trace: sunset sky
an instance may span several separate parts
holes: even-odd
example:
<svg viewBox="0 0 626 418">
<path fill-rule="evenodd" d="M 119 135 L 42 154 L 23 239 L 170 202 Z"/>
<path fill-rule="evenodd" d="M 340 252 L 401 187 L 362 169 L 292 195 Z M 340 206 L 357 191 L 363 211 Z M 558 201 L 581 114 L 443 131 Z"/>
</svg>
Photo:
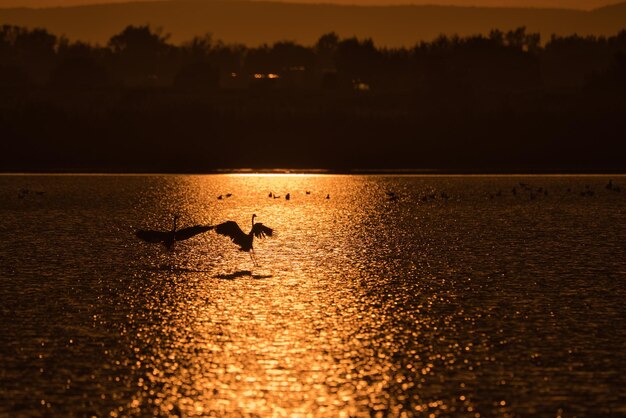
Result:
<svg viewBox="0 0 626 418">
<path fill-rule="evenodd" d="M 592 9 L 611 4 L 621 3 L 621 0 L 289 0 L 290 2 L 305 3 L 321 3 L 354 4 L 370 5 L 377 4 L 385 5 L 402 4 L 420 4 L 443 5 L 472 6 L 505 7 L 540 7 L 551 8 Z M 133 1 L 131 0 L 0 0 L 0 7 L 35 7 L 68 6 L 102 3 L 125 3 Z M 155 1 L 153 0 L 133 0 L 135 1 Z"/>
</svg>

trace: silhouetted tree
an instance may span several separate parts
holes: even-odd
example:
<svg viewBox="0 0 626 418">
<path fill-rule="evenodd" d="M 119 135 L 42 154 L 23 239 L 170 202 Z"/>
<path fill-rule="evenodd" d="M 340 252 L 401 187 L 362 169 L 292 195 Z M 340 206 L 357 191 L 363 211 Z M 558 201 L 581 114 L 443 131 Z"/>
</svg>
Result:
<svg viewBox="0 0 626 418">
<path fill-rule="evenodd" d="M 104 53 L 100 50 L 79 42 L 72 44 L 63 39 L 58 48 L 59 64 L 51 73 L 50 83 L 58 88 L 83 89 L 88 89 L 101 88 L 107 85 L 109 81 L 109 77 L 106 69 L 102 62 Z"/>
<path fill-rule="evenodd" d="M 133 85 L 162 84 L 167 81 L 161 79 L 168 75 L 169 64 L 168 60 L 172 48 L 166 42 L 168 37 L 161 35 L 160 31 L 152 32 L 149 26 L 128 26 L 125 30 L 111 38 L 108 45 L 113 54 L 113 65 L 118 76 L 126 83 Z"/>
<path fill-rule="evenodd" d="M 321 36 L 318 40 L 314 48 L 315 53 L 317 57 L 319 69 L 323 71 L 335 70 L 334 59 L 338 48 L 339 38 L 335 32 L 331 32 Z"/>
<path fill-rule="evenodd" d="M 174 82 L 177 87 L 192 90 L 209 90 L 216 89 L 219 85 L 220 74 L 217 61 L 214 56 L 214 49 L 212 39 L 210 35 L 206 35 L 202 37 L 196 37 L 190 42 L 183 44 L 179 49 L 180 68 L 175 76 Z"/>
<path fill-rule="evenodd" d="M 547 43 L 542 53 L 542 72 L 544 81 L 548 86 L 556 88 L 579 88 L 583 86 L 586 76 L 596 72 L 600 72 L 608 67 L 611 57 L 608 48 L 607 40 L 603 37 L 598 38 L 593 36 L 583 37 L 574 35 L 565 37 L 552 36 L 551 40 Z"/>
<path fill-rule="evenodd" d="M 270 57 L 278 71 L 287 71 L 295 69 L 306 70 L 311 70 L 315 63 L 315 53 L 309 48 L 295 44 L 294 42 L 276 42 L 273 46 L 270 52 Z"/>
<path fill-rule="evenodd" d="M 381 54 L 375 47 L 372 39 L 368 39 L 360 40 L 355 37 L 341 40 L 337 46 L 337 51 L 335 55 L 335 64 L 338 72 L 344 74 L 356 83 L 361 82 L 367 83 L 368 85 L 376 82 L 376 76 L 381 68 Z"/>
<path fill-rule="evenodd" d="M 55 65 L 56 59 L 55 47 L 58 39 L 43 29 L 36 29 L 30 30 L 14 26 L 4 25 L 0 30 L 0 57 L 3 66 L 22 68 L 30 80 L 37 83 L 43 83 L 47 81 L 51 70 Z"/>
</svg>

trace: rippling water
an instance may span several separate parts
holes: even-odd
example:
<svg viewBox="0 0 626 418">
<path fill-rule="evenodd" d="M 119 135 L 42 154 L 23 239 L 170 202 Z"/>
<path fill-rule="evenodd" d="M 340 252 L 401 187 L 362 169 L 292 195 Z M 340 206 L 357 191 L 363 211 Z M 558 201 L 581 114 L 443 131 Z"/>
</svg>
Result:
<svg viewBox="0 0 626 418">
<path fill-rule="evenodd" d="M 0 415 L 317 416 L 592 416 L 626 415 L 626 177 L 611 176 L 621 192 L 606 189 L 608 176 L 269 176 L 213 175 L 209 176 L 0 176 L 0 319 Z M 226 238 L 211 232 L 177 244 L 173 252 L 135 239 L 135 228 L 170 228 L 174 212 L 184 225 L 235 220 L 248 232 L 252 213 L 277 232 L 276 237 L 255 243 L 258 268 Z M 292 195 L 290 200 L 268 198 L 269 193 Z M 398 198 L 390 201 L 385 192 L 395 192 Z"/>
</svg>

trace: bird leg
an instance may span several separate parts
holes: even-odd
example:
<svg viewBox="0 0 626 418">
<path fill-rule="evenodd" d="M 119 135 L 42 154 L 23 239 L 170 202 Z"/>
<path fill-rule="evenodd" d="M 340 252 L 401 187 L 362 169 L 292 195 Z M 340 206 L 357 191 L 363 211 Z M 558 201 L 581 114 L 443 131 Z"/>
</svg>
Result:
<svg viewBox="0 0 626 418">
<path fill-rule="evenodd" d="M 258 264 L 257 264 L 254 252 L 254 250 L 250 250 L 250 255 L 253 262 L 253 265 L 256 267 L 258 267 Z"/>
</svg>

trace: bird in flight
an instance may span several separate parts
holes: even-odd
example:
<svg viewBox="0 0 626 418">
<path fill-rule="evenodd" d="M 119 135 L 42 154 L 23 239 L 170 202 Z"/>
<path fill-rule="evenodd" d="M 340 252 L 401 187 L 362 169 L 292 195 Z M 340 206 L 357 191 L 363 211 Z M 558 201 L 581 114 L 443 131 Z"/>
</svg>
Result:
<svg viewBox="0 0 626 418">
<path fill-rule="evenodd" d="M 209 226 L 197 225 L 177 230 L 177 221 L 180 216 L 174 215 L 172 230 L 168 231 L 144 230 L 138 230 L 134 233 L 138 238 L 146 242 L 153 243 L 162 243 L 169 251 L 176 242 L 186 240 L 195 236 L 213 229 L 213 226 Z"/>
<path fill-rule="evenodd" d="M 253 242 L 254 238 L 264 238 L 273 234 L 273 229 L 265 226 L 261 223 L 255 223 L 254 221 L 257 215 L 253 213 L 252 218 L 252 226 L 251 231 L 247 234 L 243 232 L 243 231 L 235 221 L 229 221 L 216 225 L 213 227 L 216 233 L 229 237 L 238 246 L 240 251 L 248 252 L 255 266 L 257 266 L 253 248 Z"/>
</svg>

